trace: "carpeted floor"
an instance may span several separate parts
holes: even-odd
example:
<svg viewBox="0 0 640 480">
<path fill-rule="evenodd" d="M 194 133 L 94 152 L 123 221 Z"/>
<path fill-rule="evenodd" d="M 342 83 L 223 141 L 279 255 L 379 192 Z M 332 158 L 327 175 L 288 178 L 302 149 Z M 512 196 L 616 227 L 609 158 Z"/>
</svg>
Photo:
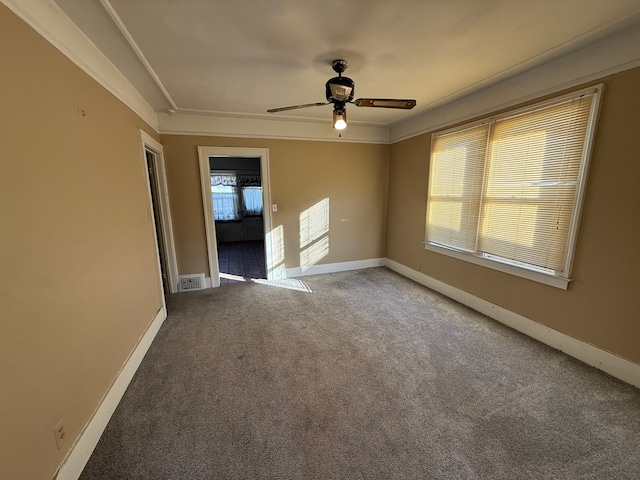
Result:
<svg viewBox="0 0 640 480">
<path fill-rule="evenodd" d="M 275 286 L 256 283 L 226 284 L 217 289 L 173 295 L 169 300 L 169 315 L 127 391 L 83 473 L 82 479 L 583 479 L 640 479 L 640 391 L 524 336 L 384 268 L 370 269 L 309 277 Z"/>
</svg>

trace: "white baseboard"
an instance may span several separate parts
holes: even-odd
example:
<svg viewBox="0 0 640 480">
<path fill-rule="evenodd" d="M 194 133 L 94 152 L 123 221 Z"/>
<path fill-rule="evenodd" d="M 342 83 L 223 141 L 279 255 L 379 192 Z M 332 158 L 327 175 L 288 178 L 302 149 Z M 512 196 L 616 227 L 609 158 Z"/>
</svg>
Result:
<svg viewBox="0 0 640 480">
<path fill-rule="evenodd" d="M 287 278 L 293 278 L 302 276 L 332 273 L 366 268 L 384 266 L 384 259 L 380 258 L 376 259 L 371 259 L 355 261 L 345 262 L 326 264 L 314 265 L 307 267 L 300 267 L 288 268 L 285 270 Z"/>
<path fill-rule="evenodd" d="M 457 301 L 545 344 L 563 352 L 589 365 L 599 369 L 625 382 L 640 388 L 640 365 L 555 330 L 487 301 L 409 268 L 395 261 L 385 258 L 384 265 L 392 270 L 429 288 Z"/>
<path fill-rule="evenodd" d="M 151 344 L 167 316 L 164 306 L 158 311 L 149 327 L 127 360 L 118 376 L 94 413 L 84 430 L 78 438 L 57 473 L 56 480 L 77 480 L 80 476 L 108 423 Z"/>
</svg>

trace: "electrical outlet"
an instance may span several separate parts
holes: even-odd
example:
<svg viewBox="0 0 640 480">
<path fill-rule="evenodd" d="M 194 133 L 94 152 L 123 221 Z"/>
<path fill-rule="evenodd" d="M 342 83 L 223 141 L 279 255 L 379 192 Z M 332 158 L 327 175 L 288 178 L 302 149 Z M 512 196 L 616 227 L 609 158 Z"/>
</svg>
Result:
<svg viewBox="0 0 640 480">
<path fill-rule="evenodd" d="M 60 450 L 66 441 L 66 433 L 63 421 L 61 418 L 55 426 L 53 430 L 57 449 Z"/>
</svg>

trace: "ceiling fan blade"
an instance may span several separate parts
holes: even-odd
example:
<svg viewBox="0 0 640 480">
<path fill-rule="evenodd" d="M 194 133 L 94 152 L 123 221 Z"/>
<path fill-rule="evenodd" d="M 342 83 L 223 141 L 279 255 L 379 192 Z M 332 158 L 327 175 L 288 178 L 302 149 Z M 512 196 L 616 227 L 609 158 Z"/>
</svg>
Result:
<svg viewBox="0 0 640 480">
<path fill-rule="evenodd" d="M 291 106 L 283 107 L 271 109 L 267 110 L 268 113 L 273 113 L 297 109 L 317 106 L 321 106 L 329 104 L 328 102 L 316 102 L 318 103 L 313 103 Z"/>
<path fill-rule="evenodd" d="M 410 99 L 392 99 L 370 98 L 361 98 L 354 101 L 357 107 L 375 107 L 384 108 L 407 109 L 412 109 L 416 104 L 416 100 Z"/>
</svg>

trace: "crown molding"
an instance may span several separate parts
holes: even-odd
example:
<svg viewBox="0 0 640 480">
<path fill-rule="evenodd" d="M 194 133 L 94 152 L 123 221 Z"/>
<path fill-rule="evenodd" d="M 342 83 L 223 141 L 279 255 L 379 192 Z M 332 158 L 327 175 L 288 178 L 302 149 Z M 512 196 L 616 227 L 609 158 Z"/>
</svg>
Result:
<svg viewBox="0 0 640 480">
<path fill-rule="evenodd" d="M 634 25 L 603 40 L 458 99 L 452 98 L 399 122 L 395 122 L 390 126 L 351 123 L 340 137 L 326 122 L 315 122 L 296 119 L 270 119 L 247 116 L 208 114 L 204 112 L 179 112 L 175 115 L 157 114 L 127 79 L 66 15 L 52 0 L 0 0 L 4 4 L 84 71 L 137 114 L 159 133 L 172 134 L 284 139 L 389 144 L 446 127 L 459 122 L 488 114 L 494 111 L 601 78 L 607 75 L 640 66 L 640 25 Z"/>
<path fill-rule="evenodd" d="M 635 25 L 604 39 L 525 72 L 511 77 L 458 99 L 452 99 L 408 119 L 392 124 L 389 142 L 394 143 L 474 118 L 490 114 L 495 111 L 602 78 L 609 75 L 640 66 L 640 25 Z"/>
<path fill-rule="evenodd" d="M 256 113 L 228 112 L 208 110 L 177 108 L 173 113 L 184 115 L 204 116 L 205 117 L 210 116 L 228 118 L 253 119 L 271 121 L 287 121 L 323 124 L 327 123 L 326 117 L 322 119 L 309 117 L 289 115 L 284 116 L 276 115 L 272 113 Z M 349 126 L 353 125 L 385 128 L 389 128 L 390 123 L 377 122 L 357 121 L 349 118 Z M 163 113 L 168 113 L 166 109 Z"/>
<path fill-rule="evenodd" d="M 99 0 L 102 6 L 118 29 L 123 37 L 142 65 L 163 95 L 170 106 L 174 110 L 178 108 L 176 104 L 153 68 L 138 45 L 120 17 L 112 5 L 109 0 Z"/>
<path fill-rule="evenodd" d="M 249 138 L 265 138 L 289 140 L 304 140 L 361 143 L 382 144 L 389 144 L 389 128 L 351 123 L 340 135 L 337 131 L 333 129 L 329 120 L 322 122 L 309 122 L 289 121 L 282 119 L 266 119 L 241 117 L 202 115 L 190 115 L 158 113 L 159 133 L 164 134 L 213 136 Z"/>
<path fill-rule="evenodd" d="M 127 79 L 66 15 L 57 4 L 50 0 L 0 0 L 7 7 L 86 73 L 132 110 L 157 131 L 158 125 L 156 113 Z"/>
</svg>

